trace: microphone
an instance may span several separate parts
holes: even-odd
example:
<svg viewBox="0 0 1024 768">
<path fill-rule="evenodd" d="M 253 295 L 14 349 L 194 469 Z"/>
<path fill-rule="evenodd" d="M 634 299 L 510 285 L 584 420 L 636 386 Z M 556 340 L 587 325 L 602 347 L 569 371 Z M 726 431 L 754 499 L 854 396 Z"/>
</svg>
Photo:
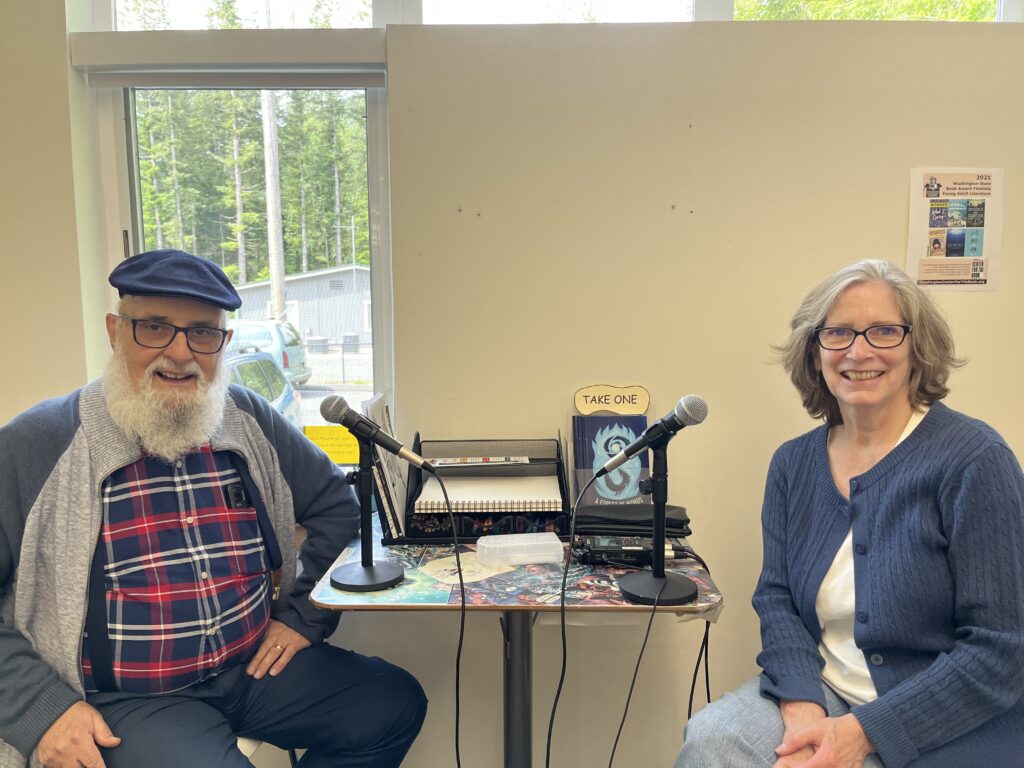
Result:
<svg viewBox="0 0 1024 768">
<path fill-rule="evenodd" d="M 601 477 L 614 470 L 636 455 L 661 439 L 668 440 L 684 427 L 700 424 L 707 417 L 707 404 L 700 396 L 689 394 L 680 399 L 672 412 L 652 425 L 638 438 L 606 462 L 600 470 L 596 473 L 596 477 Z"/>
<path fill-rule="evenodd" d="M 321 415 L 326 421 L 347 427 L 353 434 L 369 441 L 428 473 L 435 473 L 434 467 L 419 455 L 405 448 L 402 444 L 381 429 L 379 425 L 351 409 L 345 399 L 338 395 L 327 396 L 321 403 L 320 410 Z"/>
</svg>

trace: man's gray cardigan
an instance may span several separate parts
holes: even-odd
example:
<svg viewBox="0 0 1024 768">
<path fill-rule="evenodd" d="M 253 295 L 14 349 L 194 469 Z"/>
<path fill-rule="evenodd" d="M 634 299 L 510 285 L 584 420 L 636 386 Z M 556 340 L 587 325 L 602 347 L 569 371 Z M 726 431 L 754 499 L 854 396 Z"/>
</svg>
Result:
<svg viewBox="0 0 1024 768">
<path fill-rule="evenodd" d="M 23 768 L 47 728 L 72 704 L 84 698 L 80 659 L 91 561 L 101 525 L 100 487 L 112 472 L 139 459 L 141 450 L 109 417 L 100 380 L 70 395 L 40 403 L 0 428 L 0 768 Z M 241 457 L 262 496 L 284 560 L 280 596 L 271 613 L 316 644 L 336 629 L 338 614 L 315 608 L 308 600 L 310 590 L 358 528 L 358 509 L 354 494 L 335 465 L 261 398 L 246 390 L 231 385 L 222 423 L 211 441 L 212 449 L 232 451 Z M 301 551 L 302 575 L 296 579 L 294 523 L 303 525 L 308 535 Z"/>
</svg>

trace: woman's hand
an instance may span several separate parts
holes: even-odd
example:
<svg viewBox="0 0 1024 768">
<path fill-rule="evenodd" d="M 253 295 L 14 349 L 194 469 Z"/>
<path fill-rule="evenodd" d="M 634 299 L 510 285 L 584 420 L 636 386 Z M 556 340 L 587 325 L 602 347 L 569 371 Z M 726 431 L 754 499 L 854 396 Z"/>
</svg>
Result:
<svg viewBox="0 0 1024 768">
<path fill-rule="evenodd" d="M 786 737 L 801 730 L 808 725 L 826 719 L 826 712 L 821 706 L 812 702 L 811 701 L 781 701 L 779 706 L 784 726 L 784 745 Z M 774 764 L 772 768 L 796 768 L 802 765 L 814 755 L 814 747 L 807 746 L 788 753 Z"/>
<path fill-rule="evenodd" d="M 862 768 L 865 759 L 875 750 L 856 717 L 852 713 L 839 717 L 825 717 L 792 732 L 788 731 L 781 745 L 775 750 L 781 760 L 775 766 L 799 766 L 803 768 Z M 807 748 L 813 751 L 813 756 L 796 763 L 782 761 L 805 756 Z"/>
</svg>

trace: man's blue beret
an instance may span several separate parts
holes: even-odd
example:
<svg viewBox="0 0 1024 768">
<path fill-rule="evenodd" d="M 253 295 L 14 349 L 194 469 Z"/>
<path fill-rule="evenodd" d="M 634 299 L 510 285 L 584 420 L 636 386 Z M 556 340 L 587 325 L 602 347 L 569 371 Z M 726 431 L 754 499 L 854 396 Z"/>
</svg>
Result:
<svg viewBox="0 0 1024 768">
<path fill-rule="evenodd" d="M 166 249 L 146 252 L 125 259 L 110 273 L 109 283 L 119 291 L 119 295 L 154 296 L 172 296 L 192 299 L 228 310 L 238 309 L 242 302 L 237 292 L 222 269 L 212 261 L 179 250 Z"/>
</svg>

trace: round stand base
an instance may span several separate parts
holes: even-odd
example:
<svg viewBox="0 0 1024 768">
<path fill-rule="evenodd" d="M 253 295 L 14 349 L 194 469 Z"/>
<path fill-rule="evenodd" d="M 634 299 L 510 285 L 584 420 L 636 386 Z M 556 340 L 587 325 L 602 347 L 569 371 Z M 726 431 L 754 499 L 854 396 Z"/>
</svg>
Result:
<svg viewBox="0 0 1024 768">
<path fill-rule="evenodd" d="M 656 578 L 650 570 L 624 575 L 618 579 L 618 585 L 621 592 L 626 599 L 634 603 L 653 605 L 656 599 L 659 606 L 679 605 L 691 602 L 697 597 L 698 589 L 695 583 L 687 577 L 673 573 L 666 573 L 664 578 Z"/>
<path fill-rule="evenodd" d="M 398 562 L 384 560 L 365 566 L 360 562 L 349 563 L 338 567 L 331 571 L 330 582 L 332 587 L 345 591 L 364 592 L 377 591 L 389 588 L 401 582 L 404 578 L 404 569 Z"/>
</svg>

